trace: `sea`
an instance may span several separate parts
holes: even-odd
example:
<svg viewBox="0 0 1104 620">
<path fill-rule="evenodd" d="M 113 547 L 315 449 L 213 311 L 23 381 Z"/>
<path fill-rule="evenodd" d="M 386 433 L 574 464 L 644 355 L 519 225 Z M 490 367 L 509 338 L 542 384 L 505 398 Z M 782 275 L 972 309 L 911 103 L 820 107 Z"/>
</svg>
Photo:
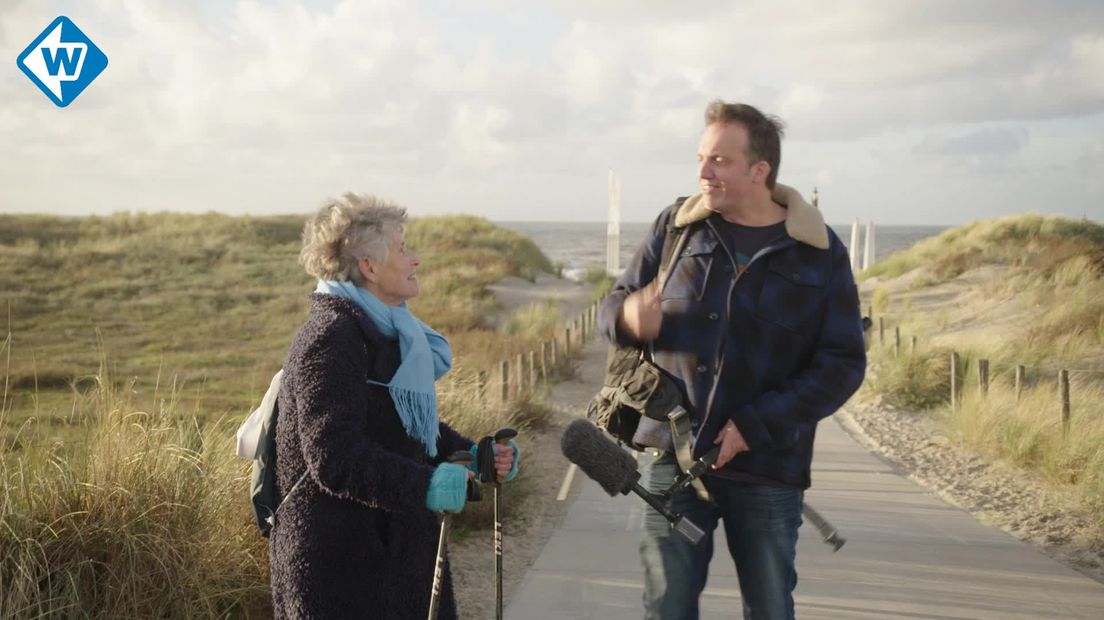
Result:
<svg viewBox="0 0 1104 620">
<path fill-rule="evenodd" d="M 563 274 L 568 277 L 577 278 L 590 267 L 605 266 L 607 226 L 605 222 L 538 222 L 500 221 L 495 224 L 523 234 L 532 239 L 550 260 L 563 266 Z M 875 263 L 884 260 L 894 253 L 907 249 L 920 240 L 938 235 L 949 228 L 945 226 L 875 226 Z M 621 226 L 620 253 L 620 267 L 624 268 L 650 229 L 651 223 L 633 222 L 623 222 Z M 850 245 L 851 225 L 830 225 L 846 246 Z M 860 252 L 865 238 L 865 228 L 860 228 L 859 240 Z"/>
</svg>

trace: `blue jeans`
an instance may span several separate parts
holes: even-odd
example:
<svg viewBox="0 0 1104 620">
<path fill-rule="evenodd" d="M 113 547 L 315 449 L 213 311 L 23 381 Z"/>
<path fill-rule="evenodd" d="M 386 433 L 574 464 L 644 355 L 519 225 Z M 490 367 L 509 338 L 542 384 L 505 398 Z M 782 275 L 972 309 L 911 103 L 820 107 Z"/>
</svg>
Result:
<svg viewBox="0 0 1104 620">
<path fill-rule="evenodd" d="M 796 545 L 803 501 L 803 491 L 733 481 L 709 477 L 706 483 L 717 505 L 702 502 L 690 487 L 675 496 L 671 503 L 671 510 L 687 517 L 707 533 L 699 544 L 694 545 L 672 530 L 665 518 L 649 507 L 646 514 L 644 535 L 640 548 L 645 574 L 644 603 L 646 620 L 697 620 L 699 616 L 699 597 L 705 587 L 713 551 L 713 534 L 719 519 L 723 518 L 728 547 L 739 578 L 745 620 L 790 620 L 794 618 L 793 594 L 797 581 L 795 566 Z M 674 455 L 664 454 L 644 469 L 643 486 L 654 493 L 670 486 L 679 470 Z"/>
</svg>

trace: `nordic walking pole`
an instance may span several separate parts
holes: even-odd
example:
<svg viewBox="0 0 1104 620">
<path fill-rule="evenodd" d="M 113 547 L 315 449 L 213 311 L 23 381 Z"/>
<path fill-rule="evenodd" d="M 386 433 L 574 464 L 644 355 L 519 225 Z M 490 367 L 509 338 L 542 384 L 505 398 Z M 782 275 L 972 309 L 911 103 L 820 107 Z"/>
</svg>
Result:
<svg viewBox="0 0 1104 620">
<path fill-rule="evenodd" d="M 496 620 L 501 620 L 503 616 L 503 547 L 501 487 L 495 467 L 494 452 L 494 444 L 503 445 L 518 435 L 516 429 L 504 428 L 496 432 L 494 437 L 484 437 L 478 444 L 480 480 L 493 485 L 494 493 L 494 533 Z"/>
<path fill-rule="evenodd" d="M 437 620 L 447 549 L 447 545 L 452 517 L 451 513 L 442 513 L 439 539 L 434 572 L 428 616 L 429 620 Z M 449 456 L 448 461 L 462 465 L 466 467 L 475 460 L 475 456 L 469 451 L 458 451 Z M 468 482 L 467 495 L 467 501 L 479 501 L 482 496 L 477 482 L 469 478 Z"/>
<path fill-rule="evenodd" d="M 494 520 L 496 588 L 496 620 L 503 620 L 503 547 L 502 516 L 501 501 L 501 484 L 496 480 L 494 487 Z M 498 431 L 494 437 L 496 444 L 503 445 L 518 435 L 517 430 L 505 428 Z"/>
</svg>

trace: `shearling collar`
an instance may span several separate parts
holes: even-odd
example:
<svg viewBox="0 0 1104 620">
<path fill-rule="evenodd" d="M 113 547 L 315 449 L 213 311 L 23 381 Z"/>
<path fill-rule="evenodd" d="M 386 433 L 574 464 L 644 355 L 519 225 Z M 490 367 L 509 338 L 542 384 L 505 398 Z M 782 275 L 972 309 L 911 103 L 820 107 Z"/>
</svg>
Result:
<svg viewBox="0 0 1104 620">
<path fill-rule="evenodd" d="M 789 236 L 798 241 L 819 249 L 825 250 L 830 247 L 826 227 L 822 216 L 816 208 L 808 204 L 796 189 L 776 182 L 771 199 L 787 208 L 785 224 L 786 231 Z M 702 200 L 702 194 L 698 193 L 687 199 L 680 207 L 675 217 L 675 226 L 680 228 L 694 222 L 706 219 L 713 212 L 706 208 Z"/>
</svg>

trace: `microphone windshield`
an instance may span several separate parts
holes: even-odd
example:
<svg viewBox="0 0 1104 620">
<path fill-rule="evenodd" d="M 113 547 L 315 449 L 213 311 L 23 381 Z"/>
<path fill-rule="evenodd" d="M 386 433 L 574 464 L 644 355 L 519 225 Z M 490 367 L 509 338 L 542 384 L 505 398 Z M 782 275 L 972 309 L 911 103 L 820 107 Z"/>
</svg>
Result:
<svg viewBox="0 0 1104 620">
<path fill-rule="evenodd" d="M 580 468 L 589 477 L 598 483 L 611 496 L 628 493 L 632 486 L 639 478 L 636 460 L 588 420 L 580 418 L 570 423 L 564 431 L 561 441 L 561 450 L 565 457 Z"/>
</svg>

